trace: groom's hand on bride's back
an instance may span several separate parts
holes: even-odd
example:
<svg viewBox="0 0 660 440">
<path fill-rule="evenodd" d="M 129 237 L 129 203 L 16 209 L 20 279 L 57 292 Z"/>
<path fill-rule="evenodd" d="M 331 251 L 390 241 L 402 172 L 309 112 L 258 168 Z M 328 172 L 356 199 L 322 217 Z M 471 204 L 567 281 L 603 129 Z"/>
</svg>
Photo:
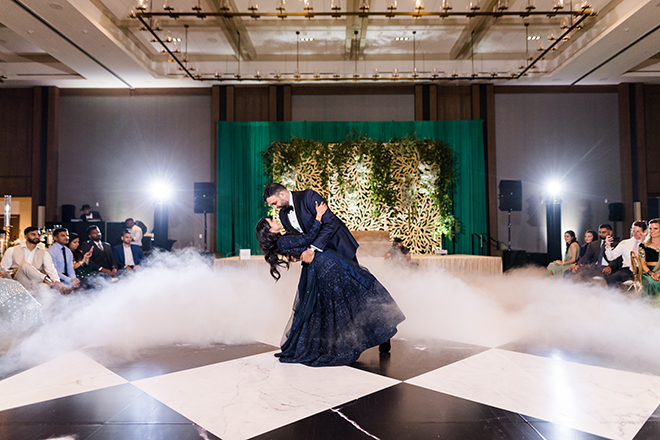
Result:
<svg viewBox="0 0 660 440">
<path fill-rule="evenodd" d="M 315 253 L 311 249 L 307 249 L 301 254 L 300 259 L 302 261 L 309 264 L 313 261 Z"/>
</svg>

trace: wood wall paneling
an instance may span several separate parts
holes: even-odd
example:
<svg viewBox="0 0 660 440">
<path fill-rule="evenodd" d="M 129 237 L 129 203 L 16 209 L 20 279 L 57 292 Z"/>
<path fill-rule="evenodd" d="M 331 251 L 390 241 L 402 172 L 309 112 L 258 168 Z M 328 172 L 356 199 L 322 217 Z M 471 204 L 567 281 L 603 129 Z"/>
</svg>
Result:
<svg viewBox="0 0 660 440">
<path fill-rule="evenodd" d="M 414 89 L 415 97 L 414 101 L 415 109 L 414 108 L 415 121 L 423 121 L 424 94 L 423 86 L 421 84 L 417 84 Z"/>
<path fill-rule="evenodd" d="M 289 86 L 293 95 L 372 95 L 391 94 L 399 95 L 414 94 L 416 85 L 390 84 L 372 84 L 360 83 L 358 84 L 340 84 L 318 85 L 299 85 Z"/>
<path fill-rule="evenodd" d="M 648 179 L 647 170 L 646 142 L 645 129 L 645 108 L 644 95 L 645 85 L 641 83 L 634 83 L 632 92 L 635 96 L 634 106 L 635 122 L 635 127 L 636 131 L 635 136 L 636 146 L 633 158 L 635 165 L 633 169 L 637 175 L 636 182 L 636 189 L 635 200 L 641 201 L 641 214 L 643 219 L 648 219 L 648 192 L 647 183 Z M 632 224 L 632 215 L 625 224 L 623 230 L 627 232 L 626 224 Z"/>
<path fill-rule="evenodd" d="M 38 206 L 45 206 L 45 219 L 48 223 L 57 221 L 58 158 L 59 152 L 59 89 L 55 87 L 34 87 L 33 91 L 32 120 L 32 169 L 31 193 L 33 210 L 32 215 L 32 224 L 37 225 L 37 214 Z"/>
<path fill-rule="evenodd" d="M 624 205 L 624 224 L 630 224 L 633 218 L 633 174 L 631 137 L 630 92 L 628 84 L 619 84 L 618 90 L 619 126 L 620 162 L 621 184 L 621 198 Z"/>
<path fill-rule="evenodd" d="M 234 121 L 269 121 L 269 86 L 252 86 L 238 87 L 234 87 Z"/>
<path fill-rule="evenodd" d="M 437 120 L 445 121 L 468 120 L 474 119 L 472 113 L 473 106 L 471 90 L 470 86 L 443 86 L 437 88 Z"/>
<path fill-rule="evenodd" d="M 0 95 L 0 184 L 3 194 L 8 194 L 18 197 L 30 197 L 32 193 L 32 155 L 33 93 L 32 89 L 2 89 Z"/>
<path fill-rule="evenodd" d="M 652 155 L 654 138 L 653 132 L 658 120 L 653 121 L 650 117 L 653 113 L 654 101 L 649 99 L 647 85 L 625 83 L 618 86 L 619 127 L 620 135 L 620 164 L 622 201 L 624 205 L 624 230 L 628 230 L 626 226 L 632 223 L 634 217 L 633 204 L 636 200 L 641 202 L 641 211 L 642 219 L 648 219 L 648 196 L 655 193 L 654 188 L 660 189 L 660 168 L 655 163 L 655 159 Z M 653 180 L 657 176 L 657 183 Z M 647 148 L 648 141 L 651 145 Z"/>
<path fill-rule="evenodd" d="M 46 205 L 46 221 L 55 222 L 58 220 L 58 191 L 59 147 L 59 126 L 60 128 L 59 111 L 60 107 L 59 102 L 59 89 L 56 87 L 48 87 L 46 91 L 48 97 L 47 102 L 45 127 L 46 133 L 46 168 L 41 172 L 46 174 L 45 191 Z"/>
<path fill-rule="evenodd" d="M 660 159 L 660 125 L 660 85 L 650 85 L 646 84 L 644 88 L 645 130 L 646 149 L 644 158 L 645 160 L 647 180 L 647 190 L 650 196 L 655 197 L 660 197 Z"/>
</svg>

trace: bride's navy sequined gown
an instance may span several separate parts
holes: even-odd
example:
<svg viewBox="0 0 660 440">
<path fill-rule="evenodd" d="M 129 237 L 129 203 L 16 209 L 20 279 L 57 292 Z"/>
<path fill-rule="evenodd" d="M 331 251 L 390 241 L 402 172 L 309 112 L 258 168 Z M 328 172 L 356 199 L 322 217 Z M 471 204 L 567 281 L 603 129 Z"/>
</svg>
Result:
<svg viewBox="0 0 660 440">
<path fill-rule="evenodd" d="M 283 363 L 300 363 L 310 366 L 326 366 L 347 365 L 356 361 L 364 350 L 388 341 L 397 331 L 396 326 L 406 318 L 388 292 L 368 270 L 327 248 L 324 252 L 317 252 L 312 262 L 303 265 L 291 321 L 280 353 L 276 354 Z M 313 241 L 319 232 L 322 223 L 316 221 L 312 229 L 305 235 L 287 235 L 278 240 L 278 249 L 284 254 L 300 255 Z"/>
</svg>

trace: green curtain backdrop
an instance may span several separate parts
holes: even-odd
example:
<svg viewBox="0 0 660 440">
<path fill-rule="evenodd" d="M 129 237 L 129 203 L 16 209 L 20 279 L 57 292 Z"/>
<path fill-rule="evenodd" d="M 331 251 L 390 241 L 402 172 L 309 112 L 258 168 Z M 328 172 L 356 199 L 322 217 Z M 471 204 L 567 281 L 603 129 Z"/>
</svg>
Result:
<svg viewBox="0 0 660 440">
<path fill-rule="evenodd" d="M 444 240 L 443 246 L 449 253 L 472 254 L 471 233 L 481 234 L 487 231 L 486 205 L 486 180 L 482 121 L 341 122 L 218 122 L 217 211 L 217 250 L 225 257 L 238 255 L 239 249 L 251 249 L 253 254 L 261 253 L 253 230 L 256 224 L 268 211 L 262 199 L 263 189 L 269 180 L 264 174 L 260 153 L 276 140 L 290 141 L 293 136 L 321 141 L 334 142 L 342 141 L 352 130 L 356 130 L 371 138 L 386 142 L 391 139 L 415 134 L 419 139 L 429 138 L 444 141 L 454 150 L 457 169 L 457 181 L 454 187 L 453 202 L 453 211 L 461 226 L 461 230 L 453 240 Z"/>
</svg>

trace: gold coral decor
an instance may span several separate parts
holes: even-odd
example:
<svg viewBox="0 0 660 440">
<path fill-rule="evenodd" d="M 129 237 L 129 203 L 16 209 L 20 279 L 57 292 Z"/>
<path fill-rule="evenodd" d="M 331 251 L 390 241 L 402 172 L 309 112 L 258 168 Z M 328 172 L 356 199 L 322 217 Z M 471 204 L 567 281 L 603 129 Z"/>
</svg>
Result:
<svg viewBox="0 0 660 440">
<path fill-rule="evenodd" d="M 278 141 L 272 143 L 262 154 L 266 176 L 292 190 L 314 189 L 326 199 L 330 208 L 345 222 L 350 230 L 360 231 L 371 230 L 388 230 L 391 236 L 402 238 L 405 246 L 415 253 L 430 253 L 442 247 L 442 236 L 452 238 L 457 228 L 457 221 L 452 214 L 450 196 L 456 176 L 453 152 L 447 143 L 429 139 L 421 140 L 413 136 L 390 140 L 386 142 L 369 138 L 358 133 L 352 133 L 343 142 L 335 143 L 321 142 L 308 139 L 293 138 L 290 142 Z"/>
</svg>

